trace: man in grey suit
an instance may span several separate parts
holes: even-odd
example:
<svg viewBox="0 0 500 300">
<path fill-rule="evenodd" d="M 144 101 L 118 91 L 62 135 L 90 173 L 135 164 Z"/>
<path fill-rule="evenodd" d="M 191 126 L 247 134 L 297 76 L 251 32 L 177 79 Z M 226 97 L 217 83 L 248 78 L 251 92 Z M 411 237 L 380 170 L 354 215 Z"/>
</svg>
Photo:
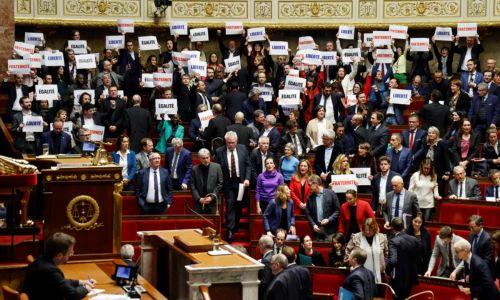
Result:
<svg viewBox="0 0 500 300">
<path fill-rule="evenodd" d="M 153 141 L 149 138 L 145 138 L 141 139 L 141 148 L 142 150 L 138 153 L 136 154 L 136 158 L 138 165 L 138 171 L 150 167 L 149 156 L 149 154 L 153 151 L 154 147 Z"/>
<path fill-rule="evenodd" d="M 216 163 L 212 163 L 209 149 L 203 148 L 198 151 L 198 156 L 201 162 L 200 164 L 193 167 L 191 173 L 191 178 L 190 183 L 191 193 L 195 201 L 195 210 L 202 214 L 215 214 L 216 212 L 219 193 L 222 188 L 223 183 L 222 170 L 220 165 Z"/>
<path fill-rule="evenodd" d="M 112 70 L 113 66 L 110 61 L 104 59 L 103 64 L 103 71 L 98 73 L 92 80 L 91 82 L 93 85 L 97 87 L 102 85 L 103 83 L 103 76 L 108 73 L 111 78 L 113 84 L 120 88 L 122 82 L 124 78 L 123 76 L 116 73 Z"/>
<path fill-rule="evenodd" d="M 418 199 L 415 193 L 409 191 L 404 188 L 404 182 L 402 176 L 394 176 L 391 181 L 391 184 L 393 188 L 393 191 L 389 192 L 386 197 L 386 201 L 383 208 L 383 213 L 385 221 L 384 228 L 390 230 L 390 224 L 391 220 L 395 217 L 399 217 L 404 220 L 405 228 L 411 224 L 410 222 L 412 217 L 416 216 L 419 211 Z"/>
<path fill-rule="evenodd" d="M 449 198 L 452 199 L 480 200 L 482 198 L 480 189 L 477 180 L 466 176 L 466 170 L 461 166 L 455 166 L 453 170 L 454 175 L 454 179 L 450 180 L 449 185 Z"/>
<path fill-rule="evenodd" d="M 459 236 L 454 234 L 451 227 L 447 226 L 443 226 L 440 230 L 438 235 L 436 238 L 431 258 L 429 263 L 428 268 L 424 276 L 429 277 L 433 270 L 436 262 L 439 256 L 441 256 L 441 260 L 436 275 L 439 277 L 443 277 L 448 278 L 455 269 L 455 268 L 459 266 L 461 260 L 458 257 L 453 250 L 454 245 L 460 240 L 465 240 Z"/>
</svg>

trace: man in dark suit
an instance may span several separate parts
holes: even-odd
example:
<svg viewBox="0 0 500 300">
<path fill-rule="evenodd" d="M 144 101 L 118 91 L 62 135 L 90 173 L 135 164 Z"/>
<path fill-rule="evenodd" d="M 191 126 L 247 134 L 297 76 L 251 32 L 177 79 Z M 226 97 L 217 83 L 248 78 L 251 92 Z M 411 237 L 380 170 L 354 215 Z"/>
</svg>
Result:
<svg viewBox="0 0 500 300">
<path fill-rule="evenodd" d="M 281 137 L 281 135 L 277 128 L 275 127 L 276 123 L 276 117 L 273 115 L 267 115 L 265 118 L 263 130 L 260 132 L 260 136 L 267 136 L 269 139 L 269 149 L 274 153 L 278 153 Z"/>
<path fill-rule="evenodd" d="M 282 299 L 292 299 L 292 297 L 298 297 L 298 295 L 293 295 L 290 290 L 292 282 L 291 277 L 292 274 L 285 272 L 288 265 L 288 261 L 285 255 L 281 254 L 276 254 L 272 256 L 271 263 L 272 272 L 274 276 L 274 278 L 268 287 L 265 299 L 269 300 Z"/>
<path fill-rule="evenodd" d="M 323 139 L 323 145 L 318 146 L 316 149 L 316 153 L 313 166 L 316 174 L 318 174 L 325 183 L 327 178 L 328 172 L 332 172 L 332 165 L 338 155 L 344 153 L 344 149 L 338 144 L 334 144 L 335 137 L 335 133 L 332 129 L 328 129 L 323 132 L 322 141 Z"/>
<path fill-rule="evenodd" d="M 192 164 L 192 157 L 191 152 L 183 147 L 183 140 L 180 138 L 173 138 L 172 141 L 172 147 L 167 148 L 166 152 L 165 167 L 169 172 L 171 177 L 172 186 L 174 190 L 187 190 L 189 183 Z"/>
<path fill-rule="evenodd" d="M 197 107 L 201 104 L 205 104 L 209 110 L 212 108 L 212 102 L 210 98 L 208 96 L 206 92 L 206 86 L 204 81 L 200 80 L 192 87 L 191 92 L 191 96 L 192 100 L 190 101 L 194 102 L 195 107 Z"/>
<path fill-rule="evenodd" d="M 402 138 L 400 133 L 392 133 L 390 140 L 391 148 L 387 149 L 386 156 L 390 159 L 391 163 L 391 170 L 396 172 L 400 174 L 404 181 L 406 186 L 408 186 L 409 182 L 413 156 L 410 149 L 403 146 L 401 142 Z"/>
<path fill-rule="evenodd" d="M 419 149 L 423 141 L 427 134 L 425 130 L 419 128 L 419 119 L 418 114 L 411 114 L 408 120 L 408 130 L 403 130 L 401 134 L 402 138 L 402 143 L 403 147 L 409 148 L 413 154 Z"/>
<path fill-rule="evenodd" d="M 497 130 L 495 128 L 487 129 L 486 136 L 487 134 L 487 142 L 484 143 L 483 148 L 483 156 L 486 160 L 488 164 L 489 169 L 499 169 L 500 163 L 500 143 L 498 140 Z"/>
<path fill-rule="evenodd" d="M 321 240 L 330 241 L 338 226 L 338 220 L 340 212 L 340 208 L 339 201 L 335 193 L 329 189 L 323 188 L 322 181 L 320 177 L 316 175 L 309 176 L 309 182 L 311 193 L 307 201 L 306 208 L 306 217 L 313 231 L 314 238 L 317 240 Z"/>
<path fill-rule="evenodd" d="M 477 69 L 480 71 L 479 56 L 484 50 L 483 46 L 481 45 L 479 40 L 479 36 L 474 37 L 466 37 L 466 44 L 459 47 L 459 37 L 455 37 L 455 43 L 453 47 L 454 52 L 460 55 L 459 62 L 457 66 L 457 73 L 468 71 L 467 68 L 467 61 L 465 61 L 468 51 L 470 54 L 470 58 L 478 61 Z"/>
<path fill-rule="evenodd" d="M 435 90 L 435 89 L 440 91 L 442 95 L 444 95 L 447 99 L 449 94 L 451 94 L 450 85 L 450 81 L 447 79 L 445 79 L 442 71 L 437 70 L 433 73 L 433 77 L 432 80 L 430 80 L 428 88 L 429 91 Z M 428 97 L 424 100 L 428 101 Z"/>
<path fill-rule="evenodd" d="M 121 134 L 127 125 L 126 110 L 126 102 L 118 96 L 118 90 L 116 86 L 111 86 L 109 89 L 109 95 L 102 104 L 100 112 L 102 122 L 105 127 L 105 138 L 116 138 L 121 135 Z"/>
<path fill-rule="evenodd" d="M 439 100 L 440 101 L 444 100 L 443 95 L 437 90 L 431 91 L 430 99 L 430 103 L 423 106 L 419 112 L 419 116 L 423 119 L 423 128 L 427 129 L 432 126 L 438 127 L 441 137 L 445 134 L 447 129 L 451 122 L 450 115 L 450 110 L 447 106 L 439 104 Z"/>
<path fill-rule="evenodd" d="M 172 186 L 168 170 L 160 167 L 161 158 L 159 153 L 154 152 L 149 155 L 150 167 L 139 171 L 136 180 L 136 197 L 142 214 L 162 214 L 169 208 L 172 203 Z"/>
<path fill-rule="evenodd" d="M 310 141 L 307 137 L 303 130 L 298 128 L 298 122 L 295 120 L 288 120 L 286 123 L 286 129 L 287 129 L 286 133 L 282 136 L 281 141 L 281 145 L 283 149 L 288 142 L 294 145 L 296 149 L 296 157 L 301 158 L 305 157 L 309 151 L 310 147 Z"/>
<path fill-rule="evenodd" d="M 359 145 L 368 141 L 369 139 L 369 134 L 366 128 L 363 124 L 364 120 L 363 115 L 359 113 L 347 116 L 344 122 L 345 129 L 344 134 L 344 147 L 345 153 L 349 154 L 353 154 L 357 153 Z"/>
<path fill-rule="evenodd" d="M 468 281 L 470 284 L 470 288 L 460 289 L 466 294 L 470 294 L 471 299 L 485 300 L 498 299 L 499 294 L 495 284 L 495 280 L 491 273 L 487 262 L 483 259 L 471 251 L 471 244 L 465 240 L 461 240 L 454 244 L 454 250 L 456 254 L 463 262 L 466 278 L 468 275 Z"/>
<path fill-rule="evenodd" d="M 420 260 L 420 243 L 418 239 L 405 233 L 402 218 L 396 217 L 391 220 L 390 226 L 395 236 L 389 240 L 389 254 L 386 266 L 386 273 L 391 277 L 390 282 L 391 287 L 395 290 L 396 296 L 394 299 L 406 299 L 410 294 L 413 285 L 418 283 L 417 265 Z"/>
<path fill-rule="evenodd" d="M 273 247 L 273 240 L 271 236 L 267 235 L 262 235 L 258 242 L 258 246 L 259 250 L 262 255 L 260 262 L 265 265 L 263 269 L 259 270 L 258 274 L 258 278 L 260 282 L 258 290 L 259 296 L 258 300 L 264 299 L 268 288 L 273 278 L 273 275 L 271 267 L 271 259 L 274 254 Z"/>
<path fill-rule="evenodd" d="M 238 138 L 235 132 L 229 131 L 224 136 L 226 144 L 227 145 L 216 150 L 215 159 L 217 163 L 221 165 L 224 182 L 223 189 L 226 202 L 226 225 L 228 229 L 227 237 L 230 242 L 233 238 L 233 231 L 239 227 L 239 222 L 241 215 L 242 205 L 243 199 L 237 199 L 241 183 L 244 188 L 249 188 L 251 171 L 250 162 L 248 156 L 248 152 L 245 146 L 237 144 Z"/>
<path fill-rule="evenodd" d="M 198 151 L 198 157 L 201 163 L 192 167 L 191 174 L 190 187 L 192 196 L 195 201 L 195 210 L 202 214 L 215 214 L 217 209 L 217 202 L 219 198 L 219 192 L 221 191 L 223 184 L 222 170 L 219 164 L 211 162 L 211 158 L 209 150 L 203 148 Z"/>
<path fill-rule="evenodd" d="M 491 171 L 489 177 L 492 184 L 487 187 L 485 193 L 485 198 L 494 198 L 497 202 L 499 198 L 500 200 L 500 170 L 495 169 Z"/>
<path fill-rule="evenodd" d="M 152 123 L 151 113 L 147 110 L 141 107 L 141 96 L 136 94 L 132 97 L 133 107 L 126 109 L 126 114 L 128 123 L 127 127 L 129 131 L 130 140 L 130 149 L 137 153 L 141 152 L 141 140 L 149 135 Z"/>
<path fill-rule="evenodd" d="M 391 170 L 391 161 L 387 156 L 383 156 L 378 160 L 380 172 L 376 174 L 373 178 L 371 182 L 373 199 L 372 202 L 372 208 L 377 212 L 380 205 L 386 202 L 388 192 L 392 191 L 392 186 L 391 182 L 393 177 L 399 174 Z"/>
<path fill-rule="evenodd" d="M 400 217 L 404 222 L 405 228 L 411 225 L 411 220 L 416 217 L 419 210 L 418 200 L 416 194 L 405 189 L 403 180 L 401 176 L 397 175 L 392 178 L 391 182 L 393 191 L 387 193 L 386 200 L 383 209 L 383 213 L 385 221 L 384 227 L 389 230 L 390 221 L 396 217 Z"/>
<path fill-rule="evenodd" d="M 245 30 L 243 30 L 240 40 L 240 44 L 241 45 L 237 46 L 237 42 L 233 39 L 230 39 L 227 46 L 225 45 L 224 45 L 221 34 L 221 30 L 217 30 L 217 37 L 220 51 L 222 54 L 224 60 L 230 58 L 238 56 L 242 57 L 245 53 Z"/>
<path fill-rule="evenodd" d="M 41 144 L 48 144 L 49 148 L 49 154 L 66 154 L 70 153 L 72 149 L 71 144 L 71 135 L 63 131 L 64 122 L 60 119 L 55 119 L 53 123 L 53 130 L 48 132 L 44 132 L 42 135 L 42 140 Z"/>
<path fill-rule="evenodd" d="M 448 194 L 450 199 L 461 199 L 480 200 L 482 197 L 480 189 L 477 180 L 466 176 L 466 171 L 462 166 L 458 165 L 453 168 L 453 173 L 455 178 L 449 181 L 449 185 Z"/>
<path fill-rule="evenodd" d="M 10 76 L 10 72 L 7 72 L 7 76 L 3 78 L 2 89 L 8 94 L 7 113 L 6 117 L 7 117 L 6 121 L 10 121 L 14 113 L 21 112 L 22 108 L 17 99 L 21 99 L 21 97 L 28 97 L 30 92 L 34 91 L 34 86 L 31 88 L 23 84 L 24 79 L 22 74 L 16 74 L 14 84 L 8 84 L 8 77 Z"/>
<path fill-rule="evenodd" d="M 251 182 L 253 187 L 256 182 L 257 177 L 266 169 L 264 163 L 266 158 L 271 157 L 275 158 L 274 154 L 269 150 L 269 138 L 263 136 L 258 139 L 258 147 L 252 151 L 250 155 L 251 175 Z"/>
<path fill-rule="evenodd" d="M 452 68 L 454 55 L 454 50 L 453 43 L 448 47 L 442 47 L 440 51 L 439 51 L 437 46 L 436 43 L 434 35 L 432 38 L 432 44 L 434 52 L 438 65 L 438 70 L 441 71 L 444 76 L 448 78 L 449 77 L 453 74 Z"/>
<path fill-rule="evenodd" d="M 224 144 L 223 139 L 224 136 L 227 131 L 227 127 L 231 124 L 230 120 L 223 115 L 223 110 L 221 104 L 214 104 L 212 108 L 213 113 L 215 117 L 210 120 L 207 127 L 204 131 L 204 135 L 205 139 L 212 147 L 213 151 L 220 147 Z"/>
<path fill-rule="evenodd" d="M 67 299 L 75 300 L 82 299 L 95 287 L 95 283 L 94 279 L 78 280 L 65 279 L 63 273 L 57 265 L 65 264 L 73 254 L 73 248 L 76 241 L 74 237 L 60 232 L 56 232 L 45 241 L 44 254 L 39 257 L 27 267 L 27 275 L 24 280 L 21 291 L 29 296 L 29 299 L 48 299 L 59 300 Z"/>
<path fill-rule="evenodd" d="M 300 265 L 296 264 L 296 256 L 295 252 L 293 248 L 289 246 L 283 246 L 281 253 L 287 257 L 288 265 L 285 271 L 291 274 L 292 283 L 289 287 L 289 291 L 298 298 L 293 299 L 300 299 L 307 300 L 312 299 L 312 284 L 311 277 L 310 273 L 308 269 Z"/>
<path fill-rule="evenodd" d="M 239 91 L 239 87 L 238 83 L 234 81 L 230 81 L 229 86 L 230 92 L 221 97 L 220 102 L 224 108 L 227 116 L 231 121 L 234 121 L 235 113 L 243 111 L 243 103 L 247 98 L 246 94 Z"/>
<path fill-rule="evenodd" d="M 375 278 L 373 272 L 367 269 L 363 266 L 367 258 L 367 254 L 366 251 L 360 248 L 355 248 L 349 255 L 349 264 L 353 270 L 343 282 L 342 287 L 352 293 L 355 300 L 373 299 L 377 289 L 375 282 Z"/>
<path fill-rule="evenodd" d="M 312 112 L 313 117 L 317 116 L 316 115 L 318 106 L 321 105 L 325 108 L 325 118 L 330 122 L 339 122 L 343 121 L 343 106 L 341 100 L 340 95 L 336 93 L 333 93 L 334 88 L 332 83 L 326 83 L 323 89 L 323 92 L 316 95 L 314 99 L 314 104 Z"/>
<path fill-rule="evenodd" d="M 483 76 L 481 72 L 477 69 L 478 61 L 470 58 L 467 62 L 467 71 L 463 71 L 460 78 L 462 85 L 462 91 L 468 94 L 471 98 L 477 94 L 477 85 L 483 81 Z"/>
<path fill-rule="evenodd" d="M 124 88 L 124 92 L 127 97 L 131 99 L 134 94 L 140 94 L 140 89 L 139 84 L 141 80 L 142 70 L 140 59 L 140 55 L 136 52 L 134 52 L 134 46 L 132 41 L 127 40 L 125 44 L 127 49 L 120 49 L 120 51 L 117 63 L 119 67 L 119 73 L 124 76 L 124 80 L 123 84 Z"/>
<path fill-rule="evenodd" d="M 258 137 L 254 136 L 254 132 L 248 127 L 242 124 L 244 120 L 244 114 L 239 111 L 234 115 L 234 124 L 227 126 L 226 131 L 233 131 L 237 133 L 238 139 L 238 143 L 246 146 L 250 152 L 256 144 L 255 142 Z"/>
<path fill-rule="evenodd" d="M 390 135 L 389 129 L 386 126 L 382 124 L 384 120 L 384 115 L 380 112 L 375 112 L 371 114 L 370 122 L 372 126 L 369 133 L 370 135 L 369 141 L 371 145 L 373 154 L 377 159 L 386 153 L 387 145 L 389 141 Z"/>
<path fill-rule="evenodd" d="M 468 220 L 468 224 L 470 228 L 469 241 L 472 246 L 472 253 L 483 259 L 490 269 L 493 276 L 494 274 L 494 263 L 495 257 L 493 249 L 493 244 L 489 234 L 484 230 L 483 225 L 483 218 L 478 215 L 471 215 Z"/>
<path fill-rule="evenodd" d="M 25 153 L 34 154 L 40 149 L 41 132 L 23 132 L 23 128 L 25 124 L 23 122 L 23 116 L 39 116 L 31 111 L 32 101 L 27 96 L 23 96 L 19 101 L 22 111 L 18 112 L 13 115 L 12 126 L 10 130 L 14 138 L 14 145 L 21 153 Z M 43 126 L 47 126 L 46 122 Z"/>
<path fill-rule="evenodd" d="M 471 106 L 469 111 L 468 116 L 472 123 L 475 133 L 479 135 L 481 143 L 485 141 L 485 134 L 486 130 L 490 127 L 496 127 L 497 124 L 500 124 L 500 102 L 498 98 L 494 95 L 488 93 L 488 85 L 485 83 L 479 83 L 477 87 L 477 95 L 473 98 Z"/>
</svg>

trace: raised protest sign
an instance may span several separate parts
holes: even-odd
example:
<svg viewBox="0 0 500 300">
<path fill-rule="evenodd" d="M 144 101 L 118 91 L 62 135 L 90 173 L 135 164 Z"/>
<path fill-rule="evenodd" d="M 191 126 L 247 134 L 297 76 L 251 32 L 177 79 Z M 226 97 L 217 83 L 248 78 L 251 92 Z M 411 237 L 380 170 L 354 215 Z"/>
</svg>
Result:
<svg viewBox="0 0 500 300">
<path fill-rule="evenodd" d="M 177 34 L 178 35 L 188 35 L 188 23 L 185 21 L 172 21 L 170 24 L 170 34 L 173 35 Z"/>
<path fill-rule="evenodd" d="M 376 63 L 385 63 L 392 64 L 394 56 L 392 49 L 376 49 L 375 55 L 375 59 Z"/>
<path fill-rule="evenodd" d="M 350 189 L 357 190 L 357 184 L 356 186 L 357 179 L 355 174 L 348 174 L 344 175 L 332 175 L 331 178 L 331 186 L 333 191 L 337 193 L 344 193 L 348 190 Z"/>
<path fill-rule="evenodd" d="M 200 60 L 200 55 L 201 55 L 200 51 L 194 50 L 185 50 L 180 53 L 187 55 L 190 58 L 188 59 L 196 60 Z"/>
<path fill-rule="evenodd" d="M 44 35 L 43 33 L 33 32 L 25 32 L 25 43 L 34 45 L 35 46 L 43 46 Z"/>
<path fill-rule="evenodd" d="M 379 47 L 388 45 L 389 47 L 392 43 L 392 36 L 391 32 L 387 31 L 373 31 L 373 43 L 375 47 Z"/>
<path fill-rule="evenodd" d="M 477 23 L 458 23 L 457 28 L 457 36 L 460 37 L 475 37 L 477 34 Z"/>
<path fill-rule="evenodd" d="M 63 123 L 63 132 L 65 132 L 69 134 L 71 134 L 73 127 L 73 122 L 69 121 Z M 53 123 L 49 123 L 51 124 L 49 125 L 51 132 L 53 129 Z"/>
<path fill-rule="evenodd" d="M 322 57 L 323 65 L 328 66 L 337 65 L 337 52 L 335 51 L 325 51 L 321 52 Z"/>
<path fill-rule="evenodd" d="M 240 70 L 241 68 L 241 60 L 240 56 L 232 56 L 234 57 L 230 58 L 224 60 L 226 68 L 225 67 L 225 72 L 227 73 L 231 73 L 231 72 Z"/>
<path fill-rule="evenodd" d="M 429 39 L 427 38 L 411 38 L 410 41 L 410 51 L 413 52 L 428 52 L 429 50 Z"/>
<path fill-rule="evenodd" d="M 349 49 L 343 49 L 342 54 L 342 59 L 344 64 L 347 64 L 351 62 L 351 58 L 355 61 L 359 61 L 361 57 L 361 53 L 360 48 L 351 48 L 353 49 L 347 48 Z"/>
<path fill-rule="evenodd" d="M 293 76 L 286 76 L 285 81 L 285 85 L 284 89 L 289 90 L 296 90 L 301 91 L 305 89 L 306 87 L 306 79 L 304 78 Z"/>
<path fill-rule="evenodd" d="M 73 50 L 75 54 L 87 54 L 87 44 L 86 40 L 68 40 L 68 47 Z"/>
<path fill-rule="evenodd" d="M 299 37 L 298 45 L 298 49 L 300 50 L 311 49 L 315 49 L 316 47 L 316 45 L 313 38 L 310 36 L 301 36 L 303 37 Z"/>
<path fill-rule="evenodd" d="M 244 27 L 242 22 L 237 22 L 234 21 L 230 22 L 226 22 L 225 25 L 226 35 L 236 35 L 243 34 L 244 30 Z"/>
<path fill-rule="evenodd" d="M 207 63 L 203 61 L 196 60 L 192 60 L 192 59 L 188 61 L 188 65 L 189 75 L 193 75 L 198 74 L 203 77 L 206 77 L 207 65 Z"/>
<path fill-rule="evenodd" d="M 15 52 L 19 55 L 24 57 L 34 53 L 34 48 L 36 47 L 32 44 L 25 43 L 23 42 L 15 41 L 13 48 L 14 52 Z"/>
<path fill-rule="evenodd" d="M 288 42 L 284 41 L 270 41 L 270 50 L 269 54 L 272 55 L 288 55 Z"/>
<path fill-rule="evenodd" d="M 156 36 L 140 36 L 142 37 L 138 37 L 139 47 L 140 50 L 142 51 L 153 50 L 157 50 L 159 49 Z"/>
<path fill-rule="evenodd" d="M 88 128 L 90 132 L 90 140 L 96 142 L 104 141 L 103 140 L 105 128 L 104 126 L 94 125 L 90 126 L 88 126 Z"/>
<path fill-rule="evenodd" d="M 142 77 L 141 80 L 144 84 L 143 87 L 146 88 L 154 88 L 154 81 L 153 74 L 149 73 L 142 73 Z"/>
<path fill-rule="evenodd" d="M 164 114 L 171 115 L 176 114 L 178 110 L 177 103 L 177 99 L 156 99 L 155 102 L 155 114 L 157 115 Z"/>
<path fill-rule="evenodd" d="M 370 182 L 369 177 L 371 174 L 371 169 L 369 168 L 350 168 L 351 171 L 355 174 L 358 181 L 358 186 L 370 186 L 371 184 L 371 180 Z"/>
<path fill-rule="evenodd" d="M 118 19 L 117 22 L 117 26 L 118 32 L 123 33 L 134 33 L 134 20 L 132 19 Z"/>
<path fill-rule="evenodd" d="M 307 50 L 306 50 L 304 54 L 304 58 L 302 59 L 302 63 L 309 65 L 321 65 L 322 63 L 321 59 L 322 57 L 321 52 L 317 50 L 309 49 Z"/>
<path fill-rule="evenodd" d="M 8 62 L 8 71 L 13 74 L 30 74 L 30 69 L 31 65 L 30 60 L 13 59 L 9 59 Z"/>
<path fill-rule="evenodd" d="M 42 55 L 39 53 L 34 53 L 29 55 L 30 65 L 31 68 L 41 68 L 42 66 Z"/>
<path fill-rule="evenodd" d="M 81 54 L 75 56 L 76 62 L 76 68 L 79 69 L 89 69 L 96 68 L 96 64 L 95 55 L 93 54 Z"/>
<path fill-rule="evenodd" d="M 274 90 L 270 87 L 256 87 L 254 88 L 260 91 L 260 93 L 259 98 L 263 99 L 264 102 L 268 102 L 272 101 L 273 91 Z"/>
<path fill-rule="evenodd" d="M 172 52 L 172 59 L 173 63 L 179 66 L 179 67 L 183 67 L 188 65 L 188 62 L 190 59 L 189 55 L 184 53 L 178 52 Z"/>
<path fill-rule="evenodd" d="M 204 42 L 209 41 L 209 37 L 208 28 L 204 27 L 206 28 L 196 28 L 190 29 L 191 41 L 192 42 Z"/>
<path fill-rule="evenodd" d="M 250 28 L 247 30 L 248 42 L 263 41 L 265 40 L 265 28 L 263 27 L 260 27 L 256 28 Z"/>
<path fill-rule="evenodd" d="M 201 128 L 204 129 L 208 126 L 209 121 L 214 117 L 212 110 L 208 110 L 206 111 L 197 113 L 201 123 Z"/>
<path fill-rule="evenodd" d="M 153 73 L 153 83 L 155 87 L 157 86 L 166 87 L 168 88 L 172 86 L 173 74 L 171 73 L 170 73 L 157 72 Z"/>
<path fill-rule="evenodd" d="M 298 105 L 301 103 L 300 95 L 300 91 L 296 90 L 288 90 L 284 89 L 286 90 L 279 90 L 279 105 L 283 106 L 287 106 Z"/>
<path fill-rule="evenodd" d="M 370 45 L 373 40 L 373 33 L 364 33 L 363 38 L 363 42 L 365 43 L 365 47 L 369 47 Z"/>
<path fill-rule="evenodd" d="M 42 116 L 38 116 L 24 115 L 23 117 L 23 121 L 24 127 L 22 128 L 22 132 L 43 132 L 43 118 Z"/>
<path fill-rule="evenodd" d="M 55 52 L 49 53 L 47 52 L 44 57 L 44 65 L 48 67 L 57 66 L 65 66 L 63 54 L 62 52 Z"/>
<path fill-rule="evenodd" d="M 412 92 L 411 90 L 397 89 L 391 89 L 390 92 L 390 103 L 392 104 L 409 105 L 410 103 Z"/>
<path fill-rule="evenodd" d="M 58 95 L 58 88 L 56 84 L 51 84 L 45 85 L 39 84 L 41 85 L 35 85 L 36 100 L 49 100 L 47 101 L 59 100 Z"/>
<path fill-rule="evenodd" d="M 125 36 L 123 35 L 115 35 L 113 36 L 106 36 L 105 43 L 106 50 L 107 49 L 124 49 L 125 47 Z"/>
<path fill-rule="evenodd" d="M 356 95 L 347 95 L 347 105 L 350 106 L 354 106 L 358 103 Z"/>
<path fill-rule="evenodd" d="M 347 26 L 341 25 L 340 27 L 339 25 L 338 36 L 339 39 L 354 40 L 355 27 L 353 26 Z"/>
<path fill-rule="evenodd" d="M 392 37 L 392 39 L 399 39 L 406 40 L 407 32 L 408 28 L 407 26 L 399 25 L 390 25 L 389 28 L 389 32 L 391 33 Z"/>
<path fill-rule="evenodd" d="M 453 37 L 452 28 L 450 27 L 436 27 L 434 37 L 435 41 L 453 41 Z"/>
</svg>

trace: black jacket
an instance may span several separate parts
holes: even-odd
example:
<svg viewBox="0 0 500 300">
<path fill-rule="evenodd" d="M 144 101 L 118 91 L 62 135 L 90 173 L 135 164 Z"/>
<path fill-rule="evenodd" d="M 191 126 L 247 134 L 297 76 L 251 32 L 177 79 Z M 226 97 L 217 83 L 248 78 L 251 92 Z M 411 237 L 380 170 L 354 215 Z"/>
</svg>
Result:
<svg viewBox="0 0 500 300">
<path fill-rule="evenodd" d="M 314 171 L 319 175 L 322 173 L 327 173 L 331 171 L 332 171 L 332 165 L 338 155 L 344 153 L 344 150 L 340 144 L 336 143 L 333 146 L 333 150 L 331 156 L 330 161 L 328 166 L 325 166 L 325 160 L 324 162 L 325 155 L 325 151 L 326 147 L 323 145 L 318 146 L 316 149 L 316 153 L 313 168 L 314 166 Z"/>
<path fill-rule="evenodd" d="M 316 225 L 324 230 L 325 234 L 330 234 L 334 233 L 337 229 L 338 225 L 338 220 L 340 212 L 340 208 L 339 201 L 336 195 L 332 190 L 324 188 L 323 191 L 323 219 L 328 219 L 329 221 L 328 225 L 323 226 L 320 224 L 321 220 L 318 220 L 317 215 L 316 194 L 311 193 L 307 201 L 306 206 L 306 218 L 310 224 L 311 228 Z"/>
<path fill-rule="evenodd" d="M 363 266 L 360 266 L 355 269 L 349 275 L 344 281 L 342 285 L 343 288 L 349 291 L 353 294 L 353 299 L 358 300 L 373 299 L 374 296 L 377 290 L 375 282 L 374 274 Z"/>
<path fill-rule="evenodd" d="M 430 103 L 423 106 L 419 112 L 420 117 L 422 117 L 423 121 L 423 129 L 427 129 L 431 126 L 434 126 L 438 128 L 440 132 L 440 136 L 444 136 L 447 128 L 451 121 L 450 117 L 450 111 L 448 107 L 437 103 Z"/>
<path fill-rule="evenodd" d="M 471 299 L 486 300 L 494 299 L 498 299 L 498 291 L 496 288 L 493 276 L 492 276 L 489 268 L 487 262 L 482 259 L 477 255 L 473 254 L 470 262 L 470 266 L 466 267 L 466 272 L 469 276 L 470 289 L 471 293 Z"/>
<path fill-rule="evenodd" d="M 395 290 L 399 290 L 401 288 L 411 286 L 417 283 L 418 279 L 418 272 L 417 267 L 420 260 L 420 242 L 414 237 L 409 235 L 404 232 L 399 232 L 396 236 L 389 240 L 389 254 L 386 266 L 386 274 L 391 274 L 394 270 L 394 274 L 392 277 L 392 285 Z"/>
</svg>

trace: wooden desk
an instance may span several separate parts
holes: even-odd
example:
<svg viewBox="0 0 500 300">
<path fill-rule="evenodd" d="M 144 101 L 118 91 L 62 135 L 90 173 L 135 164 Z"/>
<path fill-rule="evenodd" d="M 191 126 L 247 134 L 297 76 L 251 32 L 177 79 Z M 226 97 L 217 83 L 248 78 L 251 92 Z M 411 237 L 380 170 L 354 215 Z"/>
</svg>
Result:
<svg viewBox="0 0 500 300">
<path fill-rule="evenodd" d="M 59 266 L 67 279 L 86 279 L 89 275 L 97 281 L 96 288 L 99 289 L 104 289 L 106 294 L 123 294 L 124 290 L 119 286 L 117 286 L 110 276 L 114 273 L 115 264 L 111 261 L 103 261 L 105 262 L 91 263 L 71 263 Z M 138 280 L 139 284 L 147 291 L 141 295 L 141 299 L 167 299 L 146 280 L 139 275 Z M 90 299 L 88 296 L 84 299 Z"/>
<path fill-rule="evenodd" d="M 199 286 L 207 286 L 212 299 L 258 299 L 258 271 L 264 267 L 261 263 L 235 249 L 229 245 L 224 245 L 220 247 L 227 250 L 232 254 L 223 256 L 211 256 L 205 251 L 196 251 L 202 247 L 211 248 L 213 243 L 209 238 L 201 235 L 201 230 L 195 229 L 186 229 L 182 230 L 158 231 L 147 231 L 138 233 L 141 238 L 142 255 L 141 260 L 141 274 L 171 299 L 200 299 L 201 295 L 199 291 Z M 182 240 L 182 244 L 178 240 Z"/>
</svg>

